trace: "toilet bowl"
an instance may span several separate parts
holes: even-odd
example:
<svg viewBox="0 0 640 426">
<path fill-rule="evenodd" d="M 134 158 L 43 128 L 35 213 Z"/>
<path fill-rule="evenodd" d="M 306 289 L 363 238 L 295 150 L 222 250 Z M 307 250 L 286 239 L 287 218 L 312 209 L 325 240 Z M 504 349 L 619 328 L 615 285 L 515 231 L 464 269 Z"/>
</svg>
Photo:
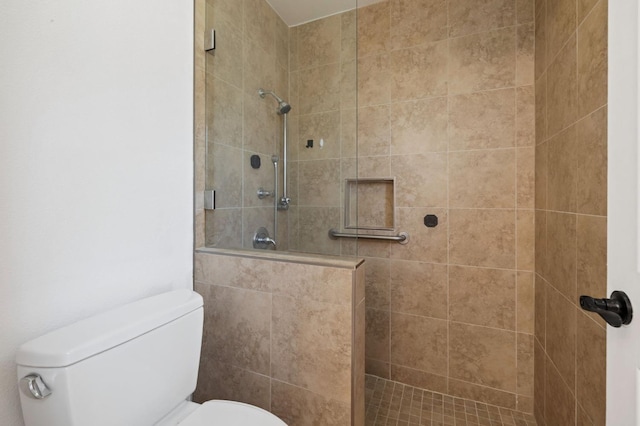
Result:
<svg viewBox="0 0 640 426">
<path fill-rule="evenodd" d="M 16 357 L 21 405 L 26 426 L 111 426 L 115 425 L 142 426 L 286 426 L 284 422 L 271 413 L 255 406 L 233 401 L 213 400 L 199 404 L 188 401 L 196 386 L 202 336 L 203 316 L 203 303 L 201 295 L 189 290 L 177 290 L 141 300 L 54 331 L 24 344 L 19 349 Z"/>
</svg>

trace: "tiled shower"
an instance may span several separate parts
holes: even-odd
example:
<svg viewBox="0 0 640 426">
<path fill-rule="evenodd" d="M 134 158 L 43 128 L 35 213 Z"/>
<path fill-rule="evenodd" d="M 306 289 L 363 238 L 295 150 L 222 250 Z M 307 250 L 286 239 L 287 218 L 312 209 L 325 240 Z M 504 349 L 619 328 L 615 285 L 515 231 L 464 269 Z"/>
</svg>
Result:
<svg viewBox="0 0 640 426">
<path fill-rule="evenodd" d="M 289 28 L 264 0 L 209 0 L 197 2 L 196 61 L 196 194 L 216 187 L 216 210 L 206 212 L 197 196 L 196 247 L 249 248 L 255 228 L 273 223 L 272 205 L 255 197 L 255 189 L 273 186 L 272 157 L 281 139 L 281 117 L 275 113 L 275 105 L 256 96 L 259 86 L 275 90 L 294 107 L 289 115 L 291 208 L 279 215 L 278 250 L 365 258 L 366 278 L 366 373 L 422 389 L 527 413 L 535 413 L 539 425 L 604 424 L 604 374 L 586 377 L 579 372 L 598 367 L 602 373 L 605 335 L 603 325 L 577 309 L 578 292 L 605 297 L 606 202 L 606 0 L 388 0 Z M 344 228 L 346 179 L 395 179 L 394 194 L 384 200 L 394 217 L 394 232 L 409 232 L 410 244 L 328 239 L 329 228 Z M 216 27 L 217 43 L 215 55 L 202 53 L 204 28 Z M 359 191 L 359 215 L 377 205 L 375 194 Z M 262 168 L 250 169 L 248 157 L 260 154 Z M 437 216 L 437 227 L 425 227 L 425 215 Z M 599 342 L 586 349 L 585 338 Z"/>
</svg>

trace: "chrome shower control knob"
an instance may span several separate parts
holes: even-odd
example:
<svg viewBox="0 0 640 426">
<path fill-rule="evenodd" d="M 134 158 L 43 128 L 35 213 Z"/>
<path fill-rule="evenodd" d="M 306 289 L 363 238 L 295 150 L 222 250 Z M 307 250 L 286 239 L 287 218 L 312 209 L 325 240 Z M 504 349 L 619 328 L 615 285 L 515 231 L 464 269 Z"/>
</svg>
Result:
<svg viewBox="0 0 640 426">
<path fill-rule="evenodd" d="M 40 376 L 36 374 L 31 374 L 24 377 L 20 380 L 20 387 L 26 395 L 36 399 L 43 399 L 49 396 L 52 392 L 46 385 Z"/>
</svg>

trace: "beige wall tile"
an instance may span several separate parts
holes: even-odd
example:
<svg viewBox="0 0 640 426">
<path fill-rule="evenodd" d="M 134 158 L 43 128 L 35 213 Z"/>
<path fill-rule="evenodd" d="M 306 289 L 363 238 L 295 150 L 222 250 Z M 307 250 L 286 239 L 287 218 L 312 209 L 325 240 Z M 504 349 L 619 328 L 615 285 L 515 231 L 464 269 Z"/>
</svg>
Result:
<svg viewBox="0 0 640 426">
<path fill-rule="evenodd" d="M 549 262 L 547 234 L 547 212 L 542 210 L 536 210 L 535 215 L 535 269 L 536 273 L 543 277 L 547 277 L 548 279 Z"/>
<path fill-rule="evenodd" d="M 327 159 L 325 160 L 304 161 L 299 164 L 299 186 L 305 189 L 299 193 L 299 204 L 307 206 L 340 206 L 340 161 L 336 159 Z"/>
<path fill-rule="evenodd" d="M 578 24 L 582 23 L 582 22 L 589 12 L 592 10 L 593 6 L 597 4 L 599 0 L 579 0 L 577 1 L 578 13 Z"/>
<path fill-rule="evenodd" d="M 212 286 L 209 294 L 210 300 L 207 304 L 210 321 L 204 326 L 211 327 L 207 347 L 203 348 L 203 352 L 208 353 L 213 359 L 261 374 L 269 374 L 270 345 L 271 297 L 268 293 L 218 286 Z"/>
<path fill-rule="evenodd" d="M 534 46 L 535 42 L 535 27 L 533 22 L 517 26 L 517 41 L 516 74 L 516 86 L 528 85 L 532 85 L 535 79 L 534 72 L 534 66 L 535 50 Z"/>
<path fill-rule="evenodd" d="M 606 422 L 606 392 L 602 392 L 606 387 L 606 329 L 598 325 L 588 317 L 588 313 L 578 312 L 577 331 L 577 345 L 576 374 L 577 379 L 576 388 L 576 394 L 580 404 L 595 424 L 603 426 Z"/>
<path fill-rule="evenodd" d="M 517 276 L 517 314 L 516 329 L 519 333 L 534 334 L 535 317 L 535 313 L 534 309 L 535 305 L 535 299 L 534 272 L 524 272 L 518 271 Z"/>
<path fill-rule="evenodd" d="M 546 359 L 546 355 L 538 339 L 535 339 L 534 344 L 534 412 L 539 423 L 544 422 L 545 402 L 546 369 L 545 363 Z"/>
<path fill-rule="evenodd" d="M 341 71 L 340 94 L 340 107 L 341 111 L 348 109 L 356 108 L 357 100 L 357 86 L 358 82 L 357 71 L 358 66 L 356 60 L 347 60 L 341 62 Z"/>
<path fill-rule="evenodd" d="M 389 259 L 367 258 L 365 264 L 365 275 L 366 303 L 367 307 L 382 310 L 390 310 L 390 282 L 391 278 L 390 273 L 391 267 Z"/>
<path fill-rule="evenodd" d="M 456 379 L 510 392 L 516 392 L 516 359 L 514 355 L 516 351 L 516 336 L 514 332 L 489 328 L 456 323 L 452 322 L 449 328 L 449 370 L 450 378 Z"/>
<path fill-rule="evenodd" d="M 607 60 L 608 24 L 607 2 L 604 0 L 597 3 L 591 12 L 577 30 L 578 44 L 578 76 L 579 116 L 581 117 L 588 114 L 607 103 L 607 74 L 608 64 Z"/>
<path fill-rule="evenodd" d="M 391 363 L 435 374 L 441 373 L 447 369 L 447 321 L 436 319 L 398 313 L 391 313 Z"/>
<path fill-rule="evenodd" d="M 357 86 L 358 90 L 357 97 L 358 107 L 374 105 L 386 104 L 390 102 L 391 96 L 391 70 L 389 60 L 389 54 L 373 55 L 358 59 L 357 65 Z"/>
<path fill-rule="evenodd" d="M 448 394 L 461 398 L 468 399 L 502 407 L 513 409 L 516 409 L 516 394 L 459 380 L 452 379 L 450 378 L 448 382 L 449 388 Z"/>
<path fill-rule="evenodd" d="M 230 209 L 218 209 L 214 212 L 206 212 L 204 216 L 206 223 L 203 228 L 205 241 L 195 247 L 201 247 L 205 245 L 208 247 L 221 247 L 219 246 L 239 248 L 242 247 L 242 213 L 240 208 L 234 208 Z"/>
<path fill-rule="evenodd" d="M 447 310 L 447 265 L 422 263 L 413 261 L 392 260 L 390 269 L 391 311 L 396 312 L 444 319 L 448 319 Z"/>
<path fill-rule="evenodd" d="M 265 50 L 263 46 L 257 42 L 246 38 L 244 45 L 243 60 L 243 81 L 245 93 L 255 97 L 258 89 L 262 87 L 275 90 L 276 79 L 277 75 L 275 58 L 272 52 Z M 275 111 L 275 105 L 271 99 L 270 105 Z M 208 57 L 214 58 L 210 54 Z"/>
<path fill-rule="evenodd" d="M 355 309 L 354 328 L 352 354 L 352 392 L 351 409 L 353 421 L 352 424 L 364 424 L 366 411 L 365 402 L 365 326 L 366 319 L 365 316 L 365 302 L 362 298 Z M 360 275 L 357 271 L 358 281 L 364 281 L 364 269 L 362 265 L 358 269 L 363 271 Z"/>
<path fill-rule="evenodd" d="M 598 110 L 577 123 L 577 168 L 577 211 L 581 213 L 599 215 L 607 215 L 607 151 L 608 147 L 607 138 L 607 107 Z"/>
<path fill-rule="evenodd" d="M 548 240 L 547 244 L 549 269 L 548 278 L 551 284 L 569 299 L 574 300 L 576 289 L 576 215 L 550 212 L 547 215 L 547 226 Z"/>
<path fill-rule="evenodd" d="M 533 210 L 517 210 L 517 249 L 517 270 L 533 271 L 535 267 L 535 214 Z"/>
<path fill-rule="evenodd" d="M 395 103 L 391 106 L 391 155 L 397 155 L 446 151 L 448 138 L 447 129 L 448 125 L 447 98 L 442 97 Z"/>
<path fill-rule="evenodd" d="M 391 100 L 396 101 L 438 96 L 443 96 L 447 94 L 447 41 L 442 41 L 426 44 L 422 46 L 391 51 L 391 75 L 392 79 L 391 92 Z"/>
<path fill-rule="evenodd" d="M 340 240 L 331 240 L 328 236 L 329 229 L 338 227 L 341 222 L 341 207 L 300 207 L 299 212 L 301 218 L 304 218 L 299 228 L 299 250 L 303 252 L 333 255 L 340 255 Z"/>
<path fill-rule="evenodd" d="M 546 0 L 535 0 L 536 8 L 539 9 L 535 19 L 535 42 L 534 65 L 534 74 L 536 79 L 540 78 L 547 68 L 549 61 L 547 58 L 548 30 L 547 26 L 546 5 Z"/>
<path fill-rule="evenodd" d="M 242 148 L 243 136 L 242 130 L 243 120 L 243 96 L 240 89 L 229 84 L 218 78 L 209 79 L 209 86 L 208 95 L 214 98 L 206 100 L 209 107 L 207 111 L 208 115 L 207 122 L 210 137 L 209 141 L 218 144 L 222 144 Z"/>
<path fill-rule="evenodd" d="M 535 100 L 535 94 L 534 85 L 524 86 L 516 88 L 516 146 L 530 146 L 535 145 L 535 117 L 536 113 Z"/>
<path fill-rule="evenodd" d="M 557 0 L 547 2 L 548 38 L 547 53 L 550 59 L 554 58 L 560 51 L 562 47 L 576 30 L 576 0 Z"/>
<path fill-rule="evenodd" d="M 272 103 L 268 102 L 268 99 L 261 99 L 255 92 L 253 93 L 244 95 L 243 132 L 243 147 L 245 150 L 266 155 L 271 156 L 276 148 L 279 120 Z"/>
<path fill-rule="evenodd" d="M 559 55 L 550 63 L 548 70 L 547 85 L 548 131 L 548 135 L 554 135 L 565 128 L 576 120 L 578 112 L 578 86 L 576 78 L 577 69 L 576 40 L 575 36 L 572 36 L 563 48 Z M 559 2 L 563 3 L 568 0 L 562 0 Z"/>
<path fill-rule="evenodd" d="M 388 0 L 365 7 L 359 8 L 357 12 L 358 41 L 357 50 L 359 57 L 367 56 L 373 54 L 379 54 L 387 51 L 389 47 L 390 33 L 390 9 Z"/>
<path fill-rule="evenodd" d="M 408 232 L 410 236 L 410 243 L 405 245 L 395 243 L 390 247 L 391 251 L 391 257 L 394 259 L 413 260 L 434 263 L 447 263 L 447 257 L 448 244 L 447 240 L 448 218 L 447 209 L 431 208 L 427 211 L 423 208 L 397 208 L 396 213 L 397 224 L 396 226 L 399 231 Z M 426 214 L 432 214 L 438 216 L 438 226 L 433 228 L 425 228 L 423 219 Z"/>
<path fill-rule="evenodd" d="M 449 150 L 460 150 L 490 148 L 512 147 L 516 144 L 514 138 L 516 119 L 515 89 L 504 89 L 454 96 L 449 99 Z"/>
<path fill-rule="evenodd" d="M 290 50 L 289 43 L 289 28 L 285 22 L 277 16 L 275 25 L 276 29 L 276 64 L 278 68 L 288 73 L 289 69 L 289 54 Z"/>
<path fill-rule="evenodd" d="M 307 426 L 316 425 L 341 426 L 350 424 L 351 420 L 351 416 L 350 403 L 336 400 L 328 396 L 324 396 L 293 385 L 276 380 L 271 380 L 272 399 L 271 404 L 271 411 L 289 425 L 296 425 Z"/>
<path fill-rule="evenodd" d="M 423 44 L 429 42 L 445 39 L 447 36 L 447 2 L 444 0 L 419 0 L 415 1 L 397 0 L 390 0 L 391 21 L 390 34 L 390 46 L 394 49 L 409 47 Z"/>
<path fill-rule="evenodd" d="M 428 154 L 420 154 L 396 156 L 391 156 L 391 175 L 396 177 L 396 207 L 446 207 L 447 203 L 447 153 L 430 153 Z"/>
<path fill-rule="evenodd" d="M 547 209 L 548 187 L 548 142 L 544 142 L 544 143 L 537 145 L 535 149 L 535 207 L 538 209 Z"/>
<path fill-rule="evenodd" d="M 298 51 L 298 63 L 299 69 L 304 69 L 336 62 L 340 61 L 341 51 L 341 15 L 335 15 L 323 19 L 319 19 L 299 26 L 297 34 L 299 50 Z"/>
<path fill-rule="evenodd" d="M 546 361 L 545 384 L 545 416 L 547 424 L 552 425 L 570 425 L 575 423 L 575 398 L 571 391 L 551 362 Z"/>
<path fill-rule="evenodd" d="M 504 149 L 502 150 L 490 150 L 459 152 L 449 153 L 449 186 L 450 196 L 449 205 L 453 208 L 515 208 L 515 202 L 515 149 Z"/>
<path fill-rule="evenodd" d="M 216 77 L 238 88 L 242 88 L 244 63 L 243 62 L 243 55 L 238 52 L 243 52 L 244 43 L 241 32 L 235 30 L 226 23 L 222 23 L 219 27 L 218 31 L 225 31 L 225 37 L 216 44 L 216 49 L 215 58 L 211 55 L 207 54 L 204 58 L 206 62 L 207 70 L 207 74 L 212 74 Z"/>
<path fill-rule="evenodd" d="M 244 21 L 245 35 L 253 42 L 257 43 L 266 51 L 271 55 L 275 55 L 275 20 L 278 19 L 276 14 L 267 2 L 260 0 L 243 0 Z"/>
<path fill-rule="evenodd" d="M 576 126 L 571 126 L 550 139 L 548 143 L 548 209 L 553 210 L 567 212 L 575 212 L 577 205 L 577 163 L 578 149 L 576 137 Z"/>
<path fill-rule="evenodd" d="M 449 33 L 450 37 L 457 37 L 465 35 L 514 25 L 516 21 L 516 3 L 512 0 L 449 0 L 449 21 L 450 29 Z"/>
<path fill-rule="evenodd" d="M 447 379 L 445 376 L 436 374 L 429 373 L 419 370 L 412 369 L 407 367 L 394 364 L 391 364 L 391 380 L 439 393 L 447 394 Z"/>
<path fill-rule="evenodd" d="M 511 27 L 453 39 L 449 43 L 450 60 L 449 67 L 449 94 L 466 93 L 481 90 L 497 89 L 514 86 L 516 70 L 515 50 L 515 27 Z"/>
<path fill-rule="evenodd" d="M 239 207 L 243 205 L 242 195 L 243 175 L 243 152 L 242 150 L 219 144 L 214 144 L 211 148 L 212 156 L 210 159 L 210 169 L 207 174 L 207 181 L 209 186 L 216 189 L 216 207 L 222 208 Z"/>
<path fill-rule="evenodd" d="M 519 395 L 533 396 L 534 386 L 533 376 L 534 372 L 534 337 L 529 334 L 517 333 L 517 391 Z"/>
<path fill-rule="evenodd" d="M 517 161 L 517 183 L 516 187 L 517 191 L 517 207 L 520 208 L 533 209 L 535 206 L 535 147 L 526 147 L 524 148 L 518 148 L 516 153 Z"/>
<path fill-rule="evenodd" d="M 511 269 L 515 268 L 515 212 L 511 210 L 450 210 L 450 233 L 449 237 L 450 249 L 449 261 L 454 264 L 474 266 L 480 266 Z"/>
<path fill-rule="evenodd" d="M 535 0 L 516 0 L 517 22 L 520 23 L 526 23 L 534 21 L 535 7 Z"/>
<path fill-rule="evenodd" d="M 546 346 L 546 308 L 547 304 L 546 300 L 547 284 L 539 275 L 535 275 L 535 313 L 534 334 L 543 351 Z"/>
<path fill-rule="evenodd" d="M 449 319 L 453 321 L 486 326 L 510 330 L 515 330 L 516 322 L 516 275 L 515 271 L 500 270 L 483 268 L 463 267 L 451 265 L 449 269 Z"/>
<path fill-rule="evenodd" d="M 351 323 L 352 307 L 344 305 L 333 305 L 317 302 L 297 300 L 289 297 L 273 295 L 273 315 L 271 341 L 272 353 L 270 374 L 274 379 L 287 382 L 338 401 L 347 402 L 351 401 L 351 351 L 352 337 L 350 328 L 342 325 Z"/>
<path fill-rule="evenodd" d="M 358 145 L 358 156 L 383 155 L 388 155 L 390 148 L 390 115 L 389 106 L 373 106 L 359 109 L 357 117 L 358 123 L 358 137 L 357 141 Z"/>
<path fill-rule="evenodd" d="M 341 60 L 353 59 L 357 57 L 357 16 L 356 9 L 340 14 L 341 20 Z"/>
<path fill-rule="evenodd" d="M 548 124 L 547 115 L 547 74 L 545 73 L 536 81 L 535 92 L 535 110 L 536 122 L 535 126 L 536 138 L 536 143 L 540 143 L 547 139 L 547 128 Z"/>
<path fill-rule="evenodd" d="M 563 379 L 568 385 L 570 389 L 574 389 L 575 382 L 576 342 L 576 317 L 577 309 L 575 305 L 566 299 L 551 286 L 549 286 L 547 295 L 546 316 L 547 325 L 546 330 L 546 350 L 547 354 L 558 370 Z"/>
<path fill-rule="evenodd" d="M 389 362 L 390 358 L 390 314 L 388 311 L 366 308 L 366 347 L 365 352 L 367 357 L 381 361 Z"/>
<path fill-rule="evenodd" d="M 529 397 L 521 395 L 517 395 L 517 406 L 516 410 L 521 412 L 528 413 L 533 413 L 534 409 L 534 401 L 533 397 Z"/>
<path fill-rule="evenodd" d="M 607 297 L 607 218 L 600 217 L 577 215 L 577 292 L 576 296 L 584 295 L 588 295 L 592 297 Z M 599 321 L 599 316 L 594 316 L 595 320 Z"/>
<path fill-rule="evenodd" d="M 341 72 L 339 63 L 335 63 L 308 69 L 305 73 L 300 73 L 299 106 L 298 113 L 305 114 L 338 110 L 340 105 L 340 92 Z"/>
</svg>

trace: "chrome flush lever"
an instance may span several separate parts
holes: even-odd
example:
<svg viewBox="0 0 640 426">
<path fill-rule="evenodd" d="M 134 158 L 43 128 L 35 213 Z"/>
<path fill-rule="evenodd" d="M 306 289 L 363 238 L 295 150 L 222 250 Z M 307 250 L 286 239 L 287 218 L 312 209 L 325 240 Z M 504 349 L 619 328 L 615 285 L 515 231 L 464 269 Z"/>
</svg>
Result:
<svg viewBox="0 0 640 426">
<path fill-rule="evenodd" d="M 44 399 L 49 396 L 52 392 L 46 385 L 40 376 L 36 374 L 31 374 L 24 377 L 20 380 L 20 387 L 26 395 L 35 399 Z"/>
</svg>

